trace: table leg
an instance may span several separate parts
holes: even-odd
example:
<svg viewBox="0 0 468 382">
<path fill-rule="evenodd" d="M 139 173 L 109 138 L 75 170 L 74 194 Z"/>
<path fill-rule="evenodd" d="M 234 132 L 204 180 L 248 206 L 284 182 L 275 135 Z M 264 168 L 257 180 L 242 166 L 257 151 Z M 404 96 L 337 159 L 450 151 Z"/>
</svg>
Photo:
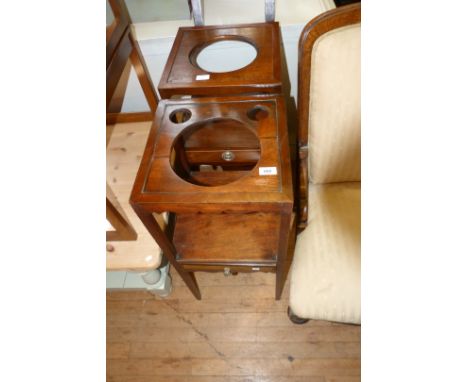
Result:
<svg viewBox="0 0 468 382">
<path fill-rule="evenodd" d="M 284 213 L 281 215 L 280 234 L 280 238 L 287 238 L 287 240 L 280 240 L 278 251 L 276 275 L 276 294 L 275 296 L 276 300 L 280 300 L 292 261 L 295 245 L 295 225 L 296 215 L 293 213 Z"/>
<path fill-rule="evenodd" d="M 164 255 L 177 271 L 197 300 L 201 300 L 201 294 L 194 275 L 193 272 L 188 272 L 177 262 L 176 257 L 177 252 L 172 242 L 163 231 L 152 214 L 136 204 L 132 204 L 132 207 L 137 215 L 145 226 L 151 235 L 158 244 L 162 250 Z"/>
</svg>

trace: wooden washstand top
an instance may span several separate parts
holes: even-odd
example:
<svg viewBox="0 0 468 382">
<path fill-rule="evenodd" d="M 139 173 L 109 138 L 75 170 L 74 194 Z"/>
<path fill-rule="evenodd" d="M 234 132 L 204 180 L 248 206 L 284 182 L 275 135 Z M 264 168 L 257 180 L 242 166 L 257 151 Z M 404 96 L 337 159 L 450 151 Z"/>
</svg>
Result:
<svg viewBox="0 0 468 382">
<path fill-rule="evenodd" d="M 281 96 L 229 97 L 203 98 L 187 100 L 164 100 L 160 102 L 131 195 L 131 203 L 146 204 L 153 211 L 182 213 L 201 212 L 260 211 L 279 211 L 283 208 L 290 209 L 293 202 L 293 192 L 284 100 Z"/>
<path fill-rule="evenodd" d="M 175 95 L 214 96 L 241 94 L 281 94 L 281 64 L 279 24 L 275 22 L 264 23 L 217 26 L 183 27 L 179 29 L 160 81 L 158 88 L 161 98 L 170 98 Z M 240 69 L 227 72 L 210 72 L 203 69 L 197 64 L 197 56 L 207 46 L 220 41 L 239 41 L 251 44 L 257 50 L 257 56 L 251 63 Z"/>
</svg>

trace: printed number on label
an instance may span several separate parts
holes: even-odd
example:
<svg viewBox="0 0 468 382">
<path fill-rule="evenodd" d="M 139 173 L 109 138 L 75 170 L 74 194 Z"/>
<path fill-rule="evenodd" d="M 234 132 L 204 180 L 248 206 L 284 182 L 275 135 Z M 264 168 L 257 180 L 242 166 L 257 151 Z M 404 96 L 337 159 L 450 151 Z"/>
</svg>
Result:
<svg viewBox="0 0 468 382">
<path fill-rule="evenodd" d="M 260 176 L 273 175 L 277 175 L 277 168 L 275 167 L 260 167 L 259 170 L 259 174 Z"/>
</svg>

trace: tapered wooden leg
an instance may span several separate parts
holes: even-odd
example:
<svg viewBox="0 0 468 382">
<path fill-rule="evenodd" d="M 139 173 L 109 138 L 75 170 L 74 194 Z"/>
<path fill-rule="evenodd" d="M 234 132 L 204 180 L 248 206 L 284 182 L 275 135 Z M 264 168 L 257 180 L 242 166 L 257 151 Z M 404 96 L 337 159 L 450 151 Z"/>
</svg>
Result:
<svg viewBox="0 0 468 382">
<path fill-rule="evenodd" d="M 137 215 L 145 226 L 151 235 L 158 244 L 162 250 L 164 255 L 177 271 L 197 300 L 201 300 L 201 294 L 195 278 L 193 272 L 188 272 L 177 262 L 176 257 L 177 252 L 171 241 L 163 231 L 153 216 L 152 213 L 145 210 L 138 205 L 132 204 L 132 207 Z"/>
<path fill-rule="evenodd" d="M 131 62 L 134 68 L 141 86 L 144 93 L 149 106 L 152 112 L 155 114 L 158 103 L 158 96 L 154 87 L 147 67 L 137 41 L 136 41 L 131 37 L 133 48 L 130 57 Z"/>
<path fill-rule="evenodd" d="M 277 263 L 276 276 L 276 294 L 275 296 L 276 300 L 280 300 L 282 294 L 292 260 L 295 242 L 295 227 L 296 215 L 294 214 L 284 214 L 281 216 L 280 235 L 281 238 L 288 238 L 288 240 L 281 241 L 279 246 Z"/>
<path fill-rule="evenodd" d="M 127 89 L 130 76 L 131 70 L 132 65 L 130 61 L 127 62 L 123 68 L 122 72 L 110 99 L 106 111 L 108 113 L 120 113 L 123 105 L 123 103 Z"/>
</svg>

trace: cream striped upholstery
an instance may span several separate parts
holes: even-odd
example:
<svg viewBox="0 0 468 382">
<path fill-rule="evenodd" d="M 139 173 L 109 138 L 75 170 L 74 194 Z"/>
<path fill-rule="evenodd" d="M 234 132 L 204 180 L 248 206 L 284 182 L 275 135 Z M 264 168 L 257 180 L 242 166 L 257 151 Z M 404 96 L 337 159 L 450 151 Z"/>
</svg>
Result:
<svg viewBox="0 0 468 382">
<path fill-rule="evenodd" d="M 300 317 L 354 323 L 360 323 L 360 182 L 344 182 L 322 185 L 315 185 L 309 188 L 309 224 L 306 230 L 298 236 L 292 268 L 292 273 L 290 289 L 290 306 L 293 312 Z"/>
<path fill-rule="evenodd" d="M 321 36 L 314 45 L 311 57 L 311 71 L 309 125 L 309 179 L 314 183 L 323 183 L 360 180 L 360 23 L 336 29 Z"/>
<path fill-rule="evenodd" d="M 298 236 L 291 273 L 290 306 L 294 314 L 302 318 L 327 320 L 360 324 L 360 145 L 360 23 L 333 30 L 320 37 L 315 43 L 312 51 L 309 120 L 309 176 L 308 227 Z"/>
</svg>

